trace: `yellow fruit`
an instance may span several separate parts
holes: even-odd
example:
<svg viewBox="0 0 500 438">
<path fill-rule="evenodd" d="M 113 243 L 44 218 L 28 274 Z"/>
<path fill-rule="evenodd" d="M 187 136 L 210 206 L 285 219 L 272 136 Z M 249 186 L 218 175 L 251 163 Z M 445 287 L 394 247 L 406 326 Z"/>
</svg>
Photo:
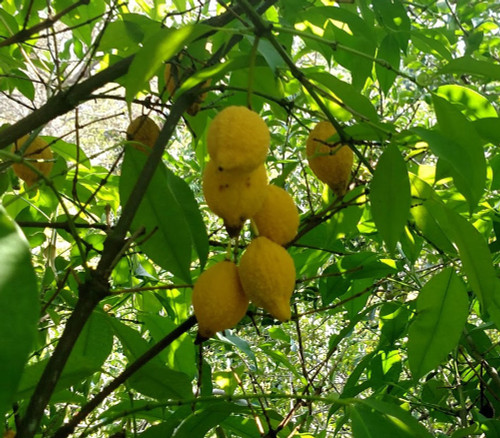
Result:
<svg viewBox="0 0 500 438">
<path fill-rule="evenodd" d="M 217 215 L 222 218 L 228 231 L 231 236 L 237 235 L 243 226 L 245 221 L 254 215 L 261 207 L 265 199 L 267 183 L 267 174 L 264 164 L 253 171 L 248 173 L 237 171 L 220 170 L 214 161 L 208 161 L 203 177 L 203 191 L 208 207 Z"/>
<path fill-rule="evenodd" d="M 164 74 L 165 86 L 170 96 L 172 96 L 177 88 L 180 80 L 180 74 L 178 65 L 170 63 L 165 64 Z"/>
<path fill-rule="evenodd" d="M 150 152 L 156 141 L 160 133 L 160 129 L 154 121 L 146 115 L 141 115 L 132 121 L 127 128 L 127 140 L 132 142 L 132 146 L 138 150 L 147 154 Z"/>
<path fill-rule="evenodd" d="M 216 162 L 219 167 L 225 170 L 233 170 L 250 171 L 255 169 L 260 165 L 264 163 L 267 155 L 270 141 L 270 134 L 267 126 L 263 119 L 255 112 L 243 106 L 230 106 L 219 112 L 210 125 L 207 136 L 207 146 L 210 157 Z"/>
<path fill-rule="evenodd" d="M 53 166 L 53 154 L 47 142 L 39 137 L 36 137 L 24 152 L 23 156 L 36 168 L 45 176 L 49 175 Z M 14 173 L 25 182 L 28 187 L 32 186 L 39 179 L 39 175 L 24 164 L 14 163 L 12 166 Z M 29 139 L 29 135 L 25 135 L 16 141 L 12 149 L 12 152 L 16 152 L 21 150 L 24 143 Z"/>
<path fill-rule="evenodd" d="M 330 122 L 320 121 L 310 133 L 308 137 L 306 150 L 307 156 L 311 169 L 318 178 L 320 180 L 327 184 L 337 196 L 343 196 L 347 189 L 353 163 L 353 151 L 346 145 L 339 145 L 335 147 L 330 147 L 325 143 L 337 132 Z"/>
<path fill-rule="evenodd" d="M 278 320 L 283 321 L 289 320 L 291 316 L 290 303 L 290 298 L 295 287 L 295 269 L 293 259 L 283 247 L 263 236 L 255 239 L 250 243 L 241 258 L 238 270 L 242 286 L 249 299 L 258 306 L 263 308 Z"/>
<path fill-rule="evenodd" d="M 198 330 L 200 335 L 205 338 L 209 338 L 219 331 L 231 328 L 239 322 L 245 314 L 249 303 L 248 299 L 244 293 L 239 279 L 237 266 L 233 262 L 227 261 L 222 261 L 210 267 L 201 274 L 195 283 L 192 294 L 192 302 L 194 310 L 198 323 Z"/>
<path fill-rule="evenodd" d="M 257 228 L 259 235 L 264 236 L 281 245 L 284 245 L 291 241 L 297 234 L 299 223 L 299 216 L 297 208 L 293 199 L 287 191 L 275 185 L 271 184 L 267 186 L 267 193 L 263 205 L 256 214 L 252 218 Z"/>
</svg>

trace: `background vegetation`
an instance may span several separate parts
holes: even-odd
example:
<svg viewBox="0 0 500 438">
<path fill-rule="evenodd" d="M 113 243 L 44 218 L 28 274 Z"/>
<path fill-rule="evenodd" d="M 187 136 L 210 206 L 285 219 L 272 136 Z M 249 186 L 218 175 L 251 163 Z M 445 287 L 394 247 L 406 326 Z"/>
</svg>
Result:
<svg viewBox="0 0 500 438">
<path fill-rule="evenodd" d="M 499 326 L 500 322 L 499 250 L 500 128 L 500 5 L 497 1 L 363 0 L 335 2 L 324 0 L 145 1 L 93 0 L 4 0 L 0 7 L 0 90 L 2 94 L 0 248 L 0 428 L 17 430 L 17 437 L 47 436 L 236 437 L 355 437 L 500 436 Z M 190 306 L 191 285 L 205 267 L 224 257 L 229 240 L 220 222 L 205 208 L 199 180 L 208 159 L 205 144 L 206 128 L 217 112 L 228 105 L 247 105 L 262 115 L 273 134 L 267 166 L 271 180 L 291 192 L 301 212 L 300 233 L 288 249 L 295 262 L 298 283 L 292 298 L 293 320 L 280 324 L 253 306 L 239 325 L 198 346 L 194 344 L 196 329 Z M 303 152 L 309 130 L 322 118 L 336 123 L 339 141 L 353 147 L 357 156 L 349 191 L 343 199 L 334 198 L 310 172 Z M 11 164 L 22 159 L 9 151 L 14 140 L 31 132 L 49 141 L 56 159 L 50 176 L 29 189 L 13 175 Z M 135 153 L 124 141 L 128 121 L 141 114 L 149 114 L 163 128 L 150 156 Z M 162 76 L 166 61 L 177 62 L 183 53 L 182 86 L 170 100 Z M 206 78 L 211 78 L 208 95 L 196 117 L 185 114 Z M 252 237 L 249 227 L 233 245 L 234 258 Z"/>
</svg>

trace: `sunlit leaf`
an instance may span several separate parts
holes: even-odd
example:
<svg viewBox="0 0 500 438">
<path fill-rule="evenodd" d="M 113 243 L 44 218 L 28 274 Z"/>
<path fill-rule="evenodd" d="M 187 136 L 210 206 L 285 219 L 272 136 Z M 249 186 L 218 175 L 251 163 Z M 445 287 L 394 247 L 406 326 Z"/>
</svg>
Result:
<svg viewBox="0 0 500 438">
<path fill-rule="evenodd" d="M 397 147 L 393 144 L 390 144 L 379 160 L 370 187 L 370 199 L 373 218 L 380 234 L 386 244 L 389 251 L 393 252 L 403 232 L 405 226 L 408 219 L 411 199 L 410 194 L 410 186 L 406 164 Z"/>
<path fill-rule="evenodd" d="M 0 335 L 0 419 L 4 414 L 11 407 L 23 370 L 37 333 L 37 323 L 39 316 L 38 284 L 31 261 L 29 246 L 21 231 L 7 215 L 4 209 L 0 206 Z"/>
<path fill-rule="evenodd" d="M 445 359 L 447 354 L 457 345 L 465 325 L 467 319 L 469 307 L 467 292 L 464 284 L 451 267 L 434 276 L 420 291 L 417 301 L 416 315 L 409 328 L 408 345 L 408 356 L 410 368 L 415 379 L 420 378 L 436 367 Z"/>
</svg>

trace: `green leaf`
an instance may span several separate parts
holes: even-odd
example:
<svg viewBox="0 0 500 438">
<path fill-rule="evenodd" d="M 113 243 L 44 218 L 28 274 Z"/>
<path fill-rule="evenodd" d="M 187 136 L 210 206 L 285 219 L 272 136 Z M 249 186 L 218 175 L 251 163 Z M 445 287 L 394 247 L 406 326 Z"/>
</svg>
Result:
<svg viewBox="0 0 500 438">
<path fill-rule="evenodd" d="M 98 312 L 93 312 L 83 328 L 63 370 L 54 392 L 54 396 L 72 386 L 81 382 L 99 370 L 111 352 L 113 344 L 113 336 L 110 328 L 107 322 L 108 316 Z M 45 359 L 29 366 L 28 366 L 23 374 L 17 395 L 18 398 L 26 398 L 32 393 L 38 382 L 49 360 Z"/>
<path fill-rule="evenodd" d="M 406 164 L 397 147 L 393 144 L 390 144 L 379 160 L 373 176 L 370 188 L 370 199 L 372 212 L 374 221 L 381 236 L 388 248 L 389 252 L 393 253 L 406 225 L 411 201 L 409 179 Z"/>
<path fill-rule="evenodd" d="M 193 242 L 184 208 L 180 204 L 177 193 L 173 192 L 171 187 L 172 177 L 171 172 L 164 164 L 160 163 L 151 181 L 135 216 L 131 229 L 135 231 L 144 226 L 146 239 L 141 243 L 141 247 L 150 258 L 164 269 L 171 272 L 186 282 L 191 282 L 190 270 L 191 256 L 191 250 Z M 120 180 L 120 190 L 121 206 L 125 205 L 146 160 L 145 155 L 129 146 L 126 151 L 122 167 L 122 174 Z M 190 199 L 188 203 L 188 208 L 192 208 Z M 177 187 L 179 184 L 174 182 Z"/>
<path fill-rule="evenodd" d="M 9 217 L 1 206 L 0 209 L 0 337 L 0 418 L 4 418 L 5 412 L 11 407 L 23 370 L 37 333 L 37 324 L 40 312 L 37 279 L 32 265 L 29 246 L 18 226 Z"/>
<path fill-rule="evenodd" d="M 197 252 L 202 270 L 207 260 L 209 249 L 209 241 L 206 227 L 201 214 L 200 208 L 190 187 L 184 180 L 167 169 L 166 175 L 169 186 L 171 190 L 174 194 L 183 210 L 184 217 L 189 227 L 195 248 Z"/>
<path fill-rule="evenodd" d="M 469 118 L 477 119 L 480 118 L 496 118 L 498 115 L 494 107 L 486 97 L 476 91 L 466 87 L 455 84 L 450 84 L 441 86 L 437 89 L 436 93 L 460 109 L 463 115 Z"/>
<path fill-rule="evenodd" d="M 453 179 L 457 189 L 461 192 L 468 201 L 470 209 L 473 209 L 477 204 L 483 193 L 486 180 L 486 164 L 483 149 L 480 144 L 476 143 L 469 144 L 467 147 L 461 143 L 438 131 L 433 131 L 422 128 L 415 128 L 411 130 L 430 145 L 429 146 L 434 154 L 445 161 L 450 166 Z M 470 121 L 465 123 L 470 125 Z"/>
<path fill-rule="evenodd" d="M 460 215 L 449 209 L 437 200 L 431 199 L 426 201 L 427 207 L 432 213 L 441 227 L 447 234 L 450 240 L 454 242 L 458 249 L 463 268 L 470 284 L 480 303 L 484 317 L 490 317 L 495 324 L 500 328 L 500 280 L 496 276 L 490 251 L 486 240 L 472 224 Z"/>
<path fill-rule="evenodd" d="M 478 133 L 485 141 L 490 142 L 496 144 L 500 143 L 500 118 L 496 117 L 494 118 L 485 118 L 477 120 L 473 122 L 474 127 Z"/>
<path fill-rule="evenodd" d="M 414 378 L 418 379 L 438 366 L 446 357 L 449 352 L 456 347 L 465 325 L 469 311 L 469 303 L 466 288 L 462 281 L 455 273 L 452 268 L 447 268 L 433 277 L 421 290 L 418 296 L 416 306 L 416 316 L 410 326 L 408 342 L 408 357 L 410 368 Z"/>
<path fill-rule="evenodd" d="M 109 316 L 101 312 L 94 311 L 86 323 L 73 348 L 65 368 L 66 371 L 73 367 L 77 368 L 79 363 L 86 361 L 89 368 L 96 370 L 100 368 L 111 352 L 113 341 L 113 333 L 107 321 Z"/>
<path fill-rule="evenodd" d="M 377 0 L 371 2 L 378 22 L 393 33 L 397 40 L 402 51 L 406 53 L 409 37 L 409 33 L 411 29 L 411 23 L 406 11 L 406 8 L 400 0 Z"/>
<path fill-rule="evenodd" d="M 341 101 L 345 105 L 347 110 L 351 112 L 355 116 L 362 116 L 373 122 L 378 122 L 378 115 L 376 110 L 370 100 L 361 94 L 351 85 L 342 81 L 329 73 L 325 72 L 309 71 L 305 68 L 304 71 L 308 78 L 323 85 Z"/>
<path fill-rule="evenodd" d="M 410 33 L 411 34 L 412 42 L 415 46 L 418 49 L 425 53 L 432 54 L 433 56 L 440 57 L 448 61 L 452 59 L 452 55 L 450 51 L 449 43 L 439 28 L 434 30 L 428 29 L 417 29 L 413 28 Z"/>
<path fill-rule="evenodd" d="M 463 74 L 470 74 L 479 76 L 483 76 L 488 79 L 499 81 L 500 79 L 500 65 L 485 61 L 476 60 L 470 57 L 463 57 L 451 60 L 449 63 L 439 70 L 438 74 L 446 74 L 450 73 Z"/>
<path fill-rule="evenodd" d="M 465 179 L 465 186 L 461 188 L 457 186 L 462 193 L 467 197 L 472 211 L 481 197 L 484 190 L 486 179 L 486 162 L 482 145 L 482 140 L 475 130 L 471 122 L 459 111 L 457 107 L 446 100 L 434 94 L 432 98 L 437 118 L 440 131 L 449 139 L 453 141 L 459 148 L 455 148 L 451 156 L 455 156 L 450 160 L 450 151 L 449 151 L 447 160 L 452 164 L 466 159 L 466 167 L 473 170 L 465 172 L 461 165 L 456 170 L 460 172 L 461 177 Z M 468 198 L 464 193 L 469 193 Z M 468 191 L 465 187 L 469 187 Z"/>
<path fill-rule="evenodd" d="M 144 46 L 136 54 L 130 66 L 126 79 L 126 101 L 130 104 L 137 93 L 144 89 L 149 80 L 158 70 L 163 63 L 179 51 L 184 45 L 198 36 L 209 30 L 208 26 L 202 24 L 186 25 L 179 29 L 162 29 L 150 37 L 144 42 Z"/>
<path fill-rule="evenodd" d="M 75 144 L 68 143 L 56 137 L 43 136 L 43 137 L 50 145 L 52 151 L 56 153 L 62 157 L 66 160 L 70 160 L 78 163 L 88 169 L 91 169 L 91 164 L 89 159 L 86 155 L 84 151 Z"/>
<path fill-rule="evenodd" d="M 191 384 L 191 380 L 185 373 L 169 369 L 161 361 L 158 357 L 155 357 L 135 373 L 129 380 L 131 387 L 143 394 L 158 400 L 163 400 L 169 398 L 175 398 L 180 399 L 192 396 Z M 140 334 L 136 331 L 117 320 L 110 319 L 111 326 L 123 347 L 129 362 L 133 362 L 144 353 L 152 346 L 142 338 Z"/>
<path fill-rule="evenodd" d="M 194 378 L 197 369 L 196 365 L 195 350 L 192 337 L 186 334 L 184 334 L 169 345 L 167 349 L 163 351 L 160 355 L 168 367 L 174 370 L 180 371 Z M 153 338 L 156 342 L 160 341 L 165 335 L 175 329 L 176 325 L 169 319 L 162 315 L 146 314 L 140 318 L 145 322 L 145 327 L 150 333 Z"/>
<path fill-rule="evenodd" d="M 377 59 L 385 62 L 390 66 L 396 69 L 399 69 L 400 57 L 400 48 L 397 39 L 391 34 L 387 34 L 382 40 L 379 47 L 377 55 Z M 375 68 L 380 87 L 384 94 L 387 94 L 397 76 L 395 72 L 377 63 L 376 62 Z"/>
<path fill-rule="evenodd" d="M 378 438 L 384 436 L 394 438 L 430 438 L 433 436 L 411 414 L 397 405 L 387 403 L 371 398 L 361 399 L 359 404 L 354 405 L 349 407 L 354 438 Z"/>
<path fill-rule="evenodd" d="M 207 405 L 204 405 L 199 409 L 184 420 L 172 436 L 172 438 L 203 438 L 209 430 L 218 425 L 234 412 L 246 411 L 248 409 L 230 403 L 222 402 L 219 402 Z"/>
</svg>

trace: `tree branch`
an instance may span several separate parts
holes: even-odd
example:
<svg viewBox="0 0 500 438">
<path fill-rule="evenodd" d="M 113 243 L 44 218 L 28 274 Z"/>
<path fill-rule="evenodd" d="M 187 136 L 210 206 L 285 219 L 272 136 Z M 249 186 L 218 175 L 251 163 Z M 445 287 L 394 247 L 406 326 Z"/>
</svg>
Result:
<svg viewBox="0 0 500 438">
<path fill-rule="evenodd" d="M 184 322 L 167 335 L 160 341 L 148 350 L 127 368 L 117 377 L 106 386 L 89 402 L 67 423 L 57 430 L 52 438 L 66 438 L 72 433 L 78 424 L 82 421 L 101 403 L 114 391 L 143 366 L 151 360 L 174 341 L 196 324 L 196 317 L 192 315 Z"/>
<path fill-rule="evenodd" d="M 41 31 L 50 27 L 65 15 L 72 11 L 74 9 L 82 5 L 88 5 L 90 2 L 90 0 L 79 0 L 79 1 L 68 7 L 54 16 L 55 17 L 50 17 L 43 21 L 28 29 L 24 29 L 8 38 L 0 42 L 0 48 L 13 44 L 20 43 L 26 40 L 33 35 Z"/>
</svg>

